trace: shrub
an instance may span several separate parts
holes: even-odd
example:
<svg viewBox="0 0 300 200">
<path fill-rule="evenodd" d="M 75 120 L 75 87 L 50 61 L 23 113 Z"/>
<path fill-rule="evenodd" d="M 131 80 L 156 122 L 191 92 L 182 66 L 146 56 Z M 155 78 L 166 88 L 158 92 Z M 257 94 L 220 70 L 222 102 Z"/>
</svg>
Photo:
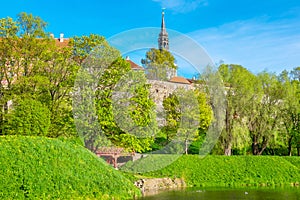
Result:
<svg viewBox="0 0 300 200">
<path fill-rule="evenodd" d="M 23 99 L 15 103 L 13 110 L 9 111 L 7 115 L 7 123 L 5 126 L 5 134 L 10 135 L 20 135 L 41 136 L 46 136 L 50 125 L 50 112 L 48 108 L 40 102 L 36 100 L 32 99 Z"/>
</svg>

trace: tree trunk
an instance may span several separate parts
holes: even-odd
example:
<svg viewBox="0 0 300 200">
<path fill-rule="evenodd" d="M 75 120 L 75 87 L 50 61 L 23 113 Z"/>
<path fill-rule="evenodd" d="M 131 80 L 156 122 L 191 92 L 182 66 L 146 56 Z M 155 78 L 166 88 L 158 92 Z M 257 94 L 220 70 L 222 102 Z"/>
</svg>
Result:
<svg viewBox="0 0 300 200">
<path fill-rule="evenodd" d="M 253 155 L 258 155 L 259 151 L 259 148 L 257 140 L 257 136 L 254 135 L 252 138 L 252 151 Z"/>
<path fill-rule="evenodd" d="M 232 144 L 231 145 L 232 141 L 232 132 L 231 115 L 229 109 L 229 104 L 227 100 L 227 103 L 226 114 L 225 122 L 225 126 L 227 137 L 225 136 L 226 140 L 225 138 L 224 142 L 225 140 L 224 155 L 229 156 L 231 156 Z"/>
<path fill-rule="evenodd" d="M 261 149 L 258 153 L 258 155 L 261 155 L 266 148 L 268 143 L 268 139 L 265 137 L 263 137 L 262 148 Z"/>
<path fill-rule="evenodd" d="M 300 156 L 300 147 L 297 147 L 297 156 Z"/>
<path fill-rule="evenodd" d="M 265 144 L 263 144 L 263 146 L 261 150 L 259 151 L 257 155 L 262 155 L 263 151 L 265 150 L 267 145 Z"/>
<path fill-rule="evenodd" d="M 232 146 L 233 145 L 229 144 L 227 146 L 226 144 L 224 151 L 224 155 L 229 156 L 231 156 L 232 152 Z"/>
<path fill-rule="evenodd" d="M 185 143 L 185 153 L 187 156 L 188 152 L 188 140 L 186 138 Z"/>
<path fill-rule="evenodd" d="M 253 155 L 261 155 L 266 148 L 268 143 L 268 139 L 264 137 L 263 136 L 263 140 L 261 149 L 259 148 L 258 137 L 259 136 L 255 135 L 252 138 L 252 151 Z"/>
<path fill-rule="evenodd" d="M 290 137 L 288 141 L 288 156 L 292 156 L 292 137 Z"/>
</svg>

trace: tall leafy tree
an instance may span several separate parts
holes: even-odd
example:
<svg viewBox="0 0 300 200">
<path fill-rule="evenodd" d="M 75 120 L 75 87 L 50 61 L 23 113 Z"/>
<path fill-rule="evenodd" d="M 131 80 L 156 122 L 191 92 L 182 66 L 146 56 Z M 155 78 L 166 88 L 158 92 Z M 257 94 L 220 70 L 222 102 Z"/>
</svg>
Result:
<svg viewBox="0 0 300 200">
<path fill-rule="evenodd" d="M 182 147 L 184 147 L 184 151 L 187 155 L 188 151 L 188 147 L 191 142 L 197 138 L 206 131 L 211 123 L 212 119 L 212 110 L 208 103 L 206 95 L 198 89 L 194 90 L 189 90 L 179 89 L 174 92 L 164 99 L 163 104 L 166 114 L 166 124 L 162 129 L 166 136 L 166 142 L 169 142 L 175 138 L 179 138 L 183 142 Z"/>
<path fill-rule="evenodd" d="M 99 85 L 100 90 L 97 91 L 97 109 L 100 125 L 105 134 L 115 145 L 123 147 L 129 151 L 140 152 L 150 150 L 150 145 L 152 144 L 155 133 L 156 126 L 156 116 L 154 110 L 155 106 L 153 101 L 150 97 L 150 93 L 149 91 L 150 85 L 146 83 L 146 79 L 144 76 L 143 72 L 135 72 L 130 70 L 129 63 L 123 59 L 119 58 L 111 64 L 105 71 Z"/>
<path fill-rule="evenodd" d="M 284 123 L 285 131 L 287 138 L 288 155 L 292 156 L 292 147 L 296 147 L 298 151 L 298 156 L 300 156 L 300 97 L 300 93 L 299 72 L 299 68 L 294 68 L 296 69 L 292 70 L 290 74 L 286 71 L 284 71 L 280 74 L 280 78 L 283 85 L 283 91 L 284 95 L 282 100 L 283 102 L 282 113 L 283 117 L 282 122 Z"/>
<path fill-rule="evenodd" d="M 28 14 L 24 12 L 22 12 L 18 14 L 18 18 L 17 21 L 20 28 L 19 31 L 19 35 L 22 37 L 38 38 L 45 38 L 46 34 L 45 29 L 47 25 L 47 23 L 42 19 L 38 16 L 33 16 L 32 14 Z"/>
<path fill-rule="evenodd" d="M 175 74 L 174 72 L 176 71 L 177 67 L 175 64 L 175 59 L 174 57 L 169 51 L 165 50 L 161 50 L 153 48 L 150 49 L 150 50 L 146 52 L 146 58 L 141 60 L 142 64 L 145 66 L 148 79 L 161 80 L 168 80 L 171 76 Z"/>
<path fill-rule="evenodd" d="M 76 99 L 80 99 L 83 108 L 76 108 L 75 115 L 78 124 L 80 124 L 81 130 L 84 136 L 86 146 L 93 151 L 97 150 L 99 147 L 113 145 L 124 148 L 128 151 L 133 152 L 141 152 L 149 149 L 153 140 L 152 136 L 147 135 L 147 131 L 140 129 L 139 133 L 146 137 L 140 137 L 132 133 L 132 129 L 127 129 L 124 125 L 129 125 L 129 120 L 137 127 L 149 127 L 155 118 L 153 110 L 154 103 L 149 97 L 149 87 L 143 74 L 137 74 L 131 70 L 130 65 L 126 60 L 122 59 L 119 51 L 109 45 L 107 41 L 102 37 L 91 35 L 90 38 L 76 38 L 73 40 L 74 44 L 74 59 L 79 64 L 81 63 L 83 71 L 80 72 L 79 79 L 79 86 L 76 92 Z M 125 90 L 122 94 L 133 94 L 127 98 L 121 98 L 123 95 L 116 95 L 119 89 Z M 122 122 L 123 118 L 128 120 L 124 123 Z M 127 105 L 125 110 L 122 102 Z M 96 115 L 93 114 L 95 111 Z"/>
<path fill-rule="evenodd" d="M 84 63 L 85 59 L 89 57 L 92 52 L 94 48 L 98 47 L 106 42 L 104 37 L 96 34 L 91 34 L 88 36 L 84 36 L 86 35 L 80 36 L 76 36 L 70 39 L 70 43 L 72 46 L 73 56 L 73 60 L 77 62 L 80 66 Z"/>
<path fill-rule="evenodd" d="M 110 116 L 110 91 L 113 87 L 111 83 L 112 78 L 106 79 L 110 77 L 105 77 L 105 72 L 116 59 L 120 57 L 119 51 L 109 45 L 107 41 L 103 37 L 99 36 L 92 37 L 84 36 L 82 37 L 76 37 L 71 40 L 73 47 L 73 59 L 82 67 L 78 73 L 75 84 L 75 88 L 73 98 L 73 105 L 75 121 L 78 132 L 83 137 L 86 147 L 92 151 L 96 151 L 98 147 L 105 145 L 109 145 L 109 141 L 102 141 L 106 138 L 104 128 L 100 122 L 113 120 Z M 104 103 L 99 107 L 99 101 Z M 105 82 L 109 82 L 107 88 Z M 123 72 L 122 66 L 119 71 Z M 99 96 L 99 92 L 104 95 Z M 102 119 L 105 117 L 109 119 Z"/>
<path fill-rule="evenodd" d="M 60 47 L 56 46 L 54 41 L 52 40 L 48 46 L 47 51 L 43 55 L 43 60 L 46 60 L 40 66 L 37 71 L 37 75 L 38 74 L 46 79 L 44 83 L 46 83 L 46 90 L 47 94 L 42 97 L 41 101 L 46 102 L 51 112 L 51 126 L 49 130 L 54 138 L 61 135 L 68 136 L 77 136 L 73 120 L 72 109 L 72 97 L 71 95 L 78 70 L 80 66 L 72 59 L 73 55 L 71 46 L 65 47 Z"/>
<path fill-rule="evenodd" d="M 176 134 L 177 131 L 179 126 L 180 120 L 180 119 L 179 101 L 177 97 L 174 93 L 172 94 L 171 94 L 163 100 L 163 105 L 166 115 L 166 123 L 162 130 L 164 133 L 166 137 L 166 141 L 169 142 L 171 141 Z"/>
<path fill-rule="evenodd" d="M 38 17 L 35 17 L 30 14 L 22 13 L 18 14 L 17 22 L 8 17 L 1 20 L 1 34 L 2 38 L 0 42 L 1 88 L 2 92 L 1 100 L 1 104 L 4 109 L 0 109 L 4 112 L 2 115 L 2 122 L 5 123 L 6 119 L 3 119 L 8 110 L 8 102 L 15 100 L 17 95 L 32 94 L 35 90 L 39 90 L 38 83 L 41 79 L 36 76 L 35 71 L 42 61 L 41 57 L 47 48 L 48 40 L 46 39 L 38 40 L 37 37 L 45 36 L 45 31 L 44 31 L 46 23 Z M 30 89 L 28 85 L 37 86 Z M 32 96 L 36 96 L 36 92 L 35 94 Z"/>
<path fill-rule="evenodd" d="M 1 24 L 6 25 L 1 28 L 1 34 L 3 37 L 0 42 L 0 56 L 2 92 L 1 104 L 5 108 L 2 117 L 3 124 L 9 119 L 3 119 L 8 110 L 8 102 L 12 102 L 13 105 L 18 103 L 19 99 L 26 98 L 36 100 L 47 106 L 51 114 L 51 122 L 47 136 L 52 137 L 56 137 L 62 135 L 75 135 L 75 128 L 72 119 L 72 111 L 70 93 L 73 86 L 78 66 L 72 59 L 72 47 L 61 48 L 56 45 L 54 39 L 50 38 L 45 31 L 47 23 L 40 18 L 31 14 L 24 13 L 20 13 L 16 21 L 14 21 L 10 18 L 1 19 Z"/>
<path fill-rule="evenodd" d="M 280 110 L 281 104 L 283 98 L 282 93 L 282 88 L 280 83 L 276 75 L 265 72 L 261 72 L 263 73 L 258 74 L 258 81 L 255 88 L 255 94 L 252 99 L 248 107 L 246 107 L 249 114 L 247 118 L 247 122 L 250 135 L 252 142 L 252 151 L 253 155 L 261 155 L 268 145 L 270 141 L 274 136 L 279 128 L 278 126 L 281 119 Z"/>
<path fill-rule="evenodd" d="M 253 74 L 243 67 L 239 65 L 232 65 L 222 64 L 219 68 L 219 72 L 223 79 L 225 85 L 226 95 L 225 120 L 225 127 L 222 134 L 220 138 L 224 151 L 224 155 L 231 155 L 232 151 L 233 144 L 235 143 L 236 146 L 240 146 L 240 145 L 244 140 L 245 136 L 241 134 L 240 135 L 241 131 L 237 131 L 241 121 L 245 117 L 249 115 L 248 110 L 245 109 L 249 104 L 252 100 L 254 93 L 254 87 L 256 78 Z"/>
</svg>

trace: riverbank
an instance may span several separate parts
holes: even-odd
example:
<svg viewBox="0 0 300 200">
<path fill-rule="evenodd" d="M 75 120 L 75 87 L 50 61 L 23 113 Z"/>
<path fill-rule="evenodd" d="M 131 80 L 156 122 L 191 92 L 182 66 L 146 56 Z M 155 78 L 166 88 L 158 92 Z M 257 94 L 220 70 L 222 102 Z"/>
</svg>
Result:
<svg viewBox="0 0 300 200">
<path fill-rule="evenodd" d="M 134 184 L 141 190 L 142 194 L 147 196 L 159 193 L 161 191 L 169 190 L 173 190 L 182 189 L 186 187 L 186 185 L 183 179 L 175 178 L 176 179 L 166 178 L 144 178 L 137 180 Z"/>
<path fill-rule="evenodd" d="M 141 196 L 141 191 L 132 183 L 138 180 L 143 180 L 147 182 L 143 187 L 149 190 L 156 189 L 191 187 L 226 187 L 276 186 L 280 185 L 299 186 L 300 176 L 300 157 L 250 156 L 214 156 L 200 157 L 196 155 L 171 156 L 167 155 L 156 155 L 148 156 L 134 162 L 129 162 L 118 171 L 114 169 L 82 146 L 75 143 L 40 137 L 8 136 L 0 136 L 0 149 L 1 153 L 0 162 L 0 195 L 1 199 L 21 198 L 28 198 L 33 199 L 37 198 L 84 199 L 131 199 L 135 196 Z M 155 171 L 150 171 L 170 161 L 174 161 L 170 165 Z"/>
<path fill-rule="evenodd" d="M 151 168 L 155 169 L 156 165 L 160 165 L 166 159 L 170 160 L 170 156 L 160 155 L 151 155 L 135 162 L 130 162 L 123 166 L 122 170 L 129 171 L 140 176 L 156 178 L 163 178 L 167 177 L 172 178 L 182 178 L 186 183 L 188 187 L 200 187 L 215 186 L 220 187 L 237 186 L 270 186 L 281 185 L 298 186 L 300 179 L 300 157 L 294 157 L 262 156 L 211 156 L 201 157 L 197 155 L 184 155 L 180 157 L 170 165 L 164 168 L 155 171 L 151 171 Z M 148 172 L 144 172 L 146 168 Z"/>
</svg>

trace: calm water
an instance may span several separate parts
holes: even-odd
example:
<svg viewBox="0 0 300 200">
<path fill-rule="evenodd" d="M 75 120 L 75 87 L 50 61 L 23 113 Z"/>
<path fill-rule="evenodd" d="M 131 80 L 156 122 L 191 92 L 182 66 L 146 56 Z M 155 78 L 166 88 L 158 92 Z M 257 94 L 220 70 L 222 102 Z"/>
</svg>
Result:
<svg viewBox="0 0 300 200">
<path fill-rule="evenodd" d="M 142 200 L 178 200 L 182 199 L 187 200 L 199 200 L 203 199 L 214 200 L 233 200 L 237 199 L 238 200 L 242 199 L 249 200 L 258 200 L 262 199 L 279 200 L 283 199 L 286 200 L 300 200 L 300 188 L 293 188 L 287 187 L 289 188 L 202 188 L 172 191 L 165 191 L 155 195 L 139 198 Z"/>
</svg>

